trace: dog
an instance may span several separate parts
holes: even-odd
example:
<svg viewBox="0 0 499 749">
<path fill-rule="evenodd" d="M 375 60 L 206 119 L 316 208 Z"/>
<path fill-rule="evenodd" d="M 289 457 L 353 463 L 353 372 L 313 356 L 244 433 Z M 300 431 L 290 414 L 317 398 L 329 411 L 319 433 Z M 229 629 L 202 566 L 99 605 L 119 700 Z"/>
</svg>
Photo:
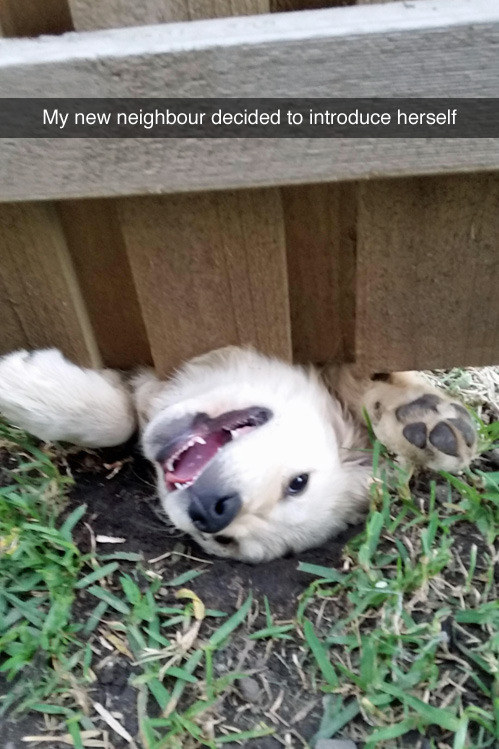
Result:
<svg viewBox="0 0 499 749">
<path fill-rule="evenodd" d="M 210 554 L 256 563 L 319 545 L 361 517 L 367 506 L 372 465 L 367 421 L 378 439 L 401 461 L 414 466 L 455 472 L 465 468 L 476 454 L 477 436 L 467 408 L 430 386 L 415 373 L 398 373 L 370 378 L 358 375 L 353 366 L 316 368 L 291 365 L 247 348 L 227 347 L 190 360 L 167 381 L 160 381 L 151 370 L 141 370 L 128 379 L 112 370 L 90 370 L 71 364 L 58 350 L 18 351 L 0 358 L 0 413 L 11 423 L 46 441 L 64 441 L 87 447 L 105 447 L 126 442 L 139 426 L 144 455 L 155 465 L 160 502 L 173 524 L 193 537 Z"/>
</svg>

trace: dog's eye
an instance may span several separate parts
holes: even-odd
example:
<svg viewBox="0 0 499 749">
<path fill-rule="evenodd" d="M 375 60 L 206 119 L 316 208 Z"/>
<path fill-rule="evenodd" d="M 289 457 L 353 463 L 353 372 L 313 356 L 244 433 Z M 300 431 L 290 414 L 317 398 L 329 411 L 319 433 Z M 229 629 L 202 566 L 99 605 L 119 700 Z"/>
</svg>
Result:
<svg viewBox="0 0 499 749">
<path fill-rule="evenodd" d="M 309 473 L 303 473 L 293 478 L 289 483 L 286 492 L 287 495 L 296 495 L 302 493 L 307 487 L 309 479 Z"/>
</svg>

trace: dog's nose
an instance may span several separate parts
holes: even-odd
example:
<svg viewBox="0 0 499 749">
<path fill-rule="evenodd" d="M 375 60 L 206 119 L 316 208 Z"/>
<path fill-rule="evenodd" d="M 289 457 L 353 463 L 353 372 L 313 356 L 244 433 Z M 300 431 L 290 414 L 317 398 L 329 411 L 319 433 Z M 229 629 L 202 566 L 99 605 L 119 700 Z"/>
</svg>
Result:
<svg viewBox="0 0 499 749">
<path fill-rule="evenodd" d="M 192 492 L 191 499 L 188 509 L 188 513 L 195 527 L 199 530 L 206 533 L 215 533 L 227 527 L 237 514 L 242 506 L 242 502 L 240 496 L 236 493 L 220 497 L 212 494 L 198 495 Z"/>
</svg>

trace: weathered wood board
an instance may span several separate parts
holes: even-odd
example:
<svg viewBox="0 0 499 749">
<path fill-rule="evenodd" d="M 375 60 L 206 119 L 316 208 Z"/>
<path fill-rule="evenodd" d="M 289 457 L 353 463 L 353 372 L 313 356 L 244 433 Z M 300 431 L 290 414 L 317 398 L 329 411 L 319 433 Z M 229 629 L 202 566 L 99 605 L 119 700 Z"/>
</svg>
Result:
<svg viewBox="0 0 499 749">
<path fill-rule="evenodd" d="M 19 204 L 0 204 L 0 315 L 2 322 L 0 329 L 0 354 L 20 348 L 58 347 L 73 360 L 85 365 L 99 366 L 101 362 L 100 354 L 68 248 L 56 207 L 48 203 L 40 204 L 23 203 Z M 67 4 L 62 0 L 49 0 L 43 4 L 30 0 L 16 3 L 11 0 L 3 0 L 0 4 L 0 36 L 34 36 L 44 33 L 61 33 L 72 28 Z"/>
<path fill-rule="evenodd" d="M 499 284 L 499 175 L 484 174 L 441 178 L 428 177 L 416 180 L 376 181 L 361 184 L 359 190 L 357 307 L 357 360 L 371 369 L 380 371 L 499 364 L 499 307 L 497 291 Z"/>
<path fill-rule="evenodd" d="M 291 354 L 285 254 L 282 214 L 278 191 L 274 189 L 231 193 L 122 200 L 121 219 L 125 241 L 141 304 L 156 367 L 162 373 L 167 373 L 191 356 L 228 344 L 252 344 L 263 352 L 289 358 Z"/>
<path fill-rule="evenodd" d="M 29 348 L 58 347 L 69 357 L 83 364 L 99 366 L 100 358 L 57 214 L 53 206 L 45 204 L 1 204 L 0 209 L 0 315 L 2 322 L 0 329 L 0 351 L 4 353 L 25 346 Z"/>
<path fill-rule="evenodd" d="M 72 15 L 77 29 L 82 30 L 90 30 L 100 28 L 113 28 L 127 26 L 134 26 L 211 18 L 225 17 L 237 15 L 249 15 L 269 11 L 269 0 L 142 0 L 138 2 L 134 0 L 106 0 L 106 2 L 97 2 L 93 0 L 69 0 Z"/>
<path fill-rule="evenodd" d="M 92 200 L 88 201 L 63 201 L 56 206 L 64 231 L 69 252 L 104 364 L 111 367 L 128 368 L 141 364 L 151 363 L 151 354 L 133 280 L 130 269 L 114 201 Z"/>
<path fill-rule="evenodd" d="M 11 37 L 32 37 L 44 34 L 60 34 L 72 29 L 71 17 L 66 0 L 23 0 L 0 0 L 0 36 Z"/>
<path fill-rule="evenodd" d="M 165 96 L 165 70 L 168 74 L 168 94 L 173 97 L 260 96 L 369 96 L 492 97 L 497 95 L 497 42 L 499 35 L 499 6 L 486 0 L 423 0 L 419 2 L 340 8 L 168 24 L 135 28 L 133 35 L 125 28 L 63 36 L 49 41 L 3 40 L 0 58 L 0 96 L 37 96 L 41 90 L 51 96 L 73 96 L 75 91 L 85 96 Z M 437 173 L 465 172 L 499 168 L 499 139 L 323 139 L 208 139 L 183 142 L 172 139 L 82 140 L 1 140 L 0 200 L 12 200 L 170 193 Z"/>
<path fill-rule="evenodd" d="M 283 261 L 283 233 L 278 229 L 282 217 L 277 191 L 252 193 L 245 202 L 231 196 L 191 196 L 182 201 L 174 199 L 150 200 L 132 199 L 121 204 L 121 218 L 115 215 L 113 201 L 92 201 L 87 211 L 88 222 L 103 226 L 107 219 L 115 240 L 109 236 L 104 250 L 108 260 L 122 268 L 128 280 L 128 259 L 121 244 L 121 237 L 124 233 L 144 317 L 153 350 L 154 361 L 159 371 L 166 373 L 190 356 L 230 342 L 253 342 L 261 348 L 289 357 L 289 324 L 285 265 Z M 245 0 L 241 3 L 230 0 L 212 0 L 144 3 L 139 6 L 129 0 L 96 5 L 82 0 L 70 0 L 73 15 L 77 28 L 180 20 L 269 11 L 268 0 Z M 87 282 L 90 310 L 97 307 L 89 264 L 98 267 L 98 257 L 94 251 L 88 260 L 82 261 L 80 271 Z M 262 251 L 278 255 L 266 265 L 263 283 Z M 250 241 L 252 221 L 259 224 L 254 234 L 260 238 L 255 249 Z M 267 218 L 266 224 L 246 204 L 259 206 Z M 115 305 L 103 289 L 99 304 Z M 265 204 L 268 199 L 275 210 L 273 217 Z M 72 211 L 82 210 L 81 203 L 73 203 Z M 138 361 L 143 361 L 133 349 L 130 353 Z M 94 226 L 89 232 L 98 235 L 99 229 Z M 214 262 L 220 277 L 214 278 Z M 109 343 L 100 347 L 109 352 Z"/>
<path fill-rule="evenodd" d="M 355 356 L 368 370 L 492 363 L 499 359 L 499 313 L 493 289 L 498 279 L 498 178 L 491 174 L 383 180 L 374 177 L 499 167 L 498 141 L 395 141 L 190 141 L 186 143 L 147 141 L 2 141 L 5 157 L 0 187 L 12 199 L 187 191 L 192 194 L 120 200 L 64 201 L 57 206 L 25 203 L 1 206 L 0 236 L 3 331 L 0 347 L 57 345 L 81 363 L 99 363 L 99 347 L 106 364 L 126 367 L 153 358 L 160 372 L 168 373 L 186 358 L 226 343 L 252 343 L 264 351 L 300 361 L 350 360 Z M 403 91 L 404 95 L 489 95 L 495 85 L 493 57 L 499 14 L 486 2 L 420 2 L 417 9 L 396 3 L 388 11 L 378 8 L 216 21 L 137 30 L 121 50 L 119 30 L 42 43 L 10 41 L 2 50 L 26 56 L 23 64 L 0 65 L 0 94 L 17 80 L 25 93 L 44 83 L 52 96 L 81 84 L 105 94 L 156 91 L 161 62 L 174 66 L 178 96 L 200 93 L 262 95 L 323 95 L 334 71 L 342 96 L 365 85 L 384 96 Z M 78 29 L 252 13 L 340 4 L 311 0 L 248 0 L 234 8 L 231 0 L 217 0 L 138 3 L 126 0 L 95 4 L 84 0 L 69 0 Z M 371 177 L 358 187 L 356 182 L 199 194 L 192 190 L 344 179 Z M 9 1 L 1 5 L 0 18 L 4 35 L 23 34 L 21 11 Z M 101 73 L 123 63 L 124 83 L 111 83 Z M 424 78 L 438 39 L 443 57 Z M 353 62 L 340 51 L 360 49 Z M 235 74 L 226 66 L 229 57 L 238 64 Z M 413 68 L 403 63 L 411 49 Z M 385 77 L 388 62 L 394 76 Z"/>
<path fill-rule="evenodd" d="M 311 185 L 281 189 L 284 210 L 290 296 L 290 312 L 294 359 L 301 362 L 319 362 L 327 360 L 352 361 L 354 353 L 355 314 L 356 228 L 356 185 L 352 183 L 339 185 Z"/>
</svg>

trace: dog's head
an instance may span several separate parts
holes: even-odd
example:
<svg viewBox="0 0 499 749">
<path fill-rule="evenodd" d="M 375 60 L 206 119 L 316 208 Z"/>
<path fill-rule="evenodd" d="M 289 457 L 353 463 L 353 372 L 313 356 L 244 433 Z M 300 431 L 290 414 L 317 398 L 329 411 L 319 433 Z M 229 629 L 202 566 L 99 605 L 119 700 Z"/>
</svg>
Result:
<svg viewBox="0 0 499 749">
<path fill-rule="evenodd" d="M 261 561 L 320 544 L 356 516 L 365 499 L 368 470 L 362 457 L 352 451 L 359 435 L 353 423 L 327 391 L 315 373 L 268 358 L 246 349 L 228 348 L 196 359 L 184 366 L 168 384 L 139 379 L 137 390 L 137 404 L 144 423 L 143 444 L 145 455 L 156 465 L 160 497 L 165 510 L 174 524 L 191 535 L 208 551 L 217 555 L 252 561 Z"/>
</svg>

